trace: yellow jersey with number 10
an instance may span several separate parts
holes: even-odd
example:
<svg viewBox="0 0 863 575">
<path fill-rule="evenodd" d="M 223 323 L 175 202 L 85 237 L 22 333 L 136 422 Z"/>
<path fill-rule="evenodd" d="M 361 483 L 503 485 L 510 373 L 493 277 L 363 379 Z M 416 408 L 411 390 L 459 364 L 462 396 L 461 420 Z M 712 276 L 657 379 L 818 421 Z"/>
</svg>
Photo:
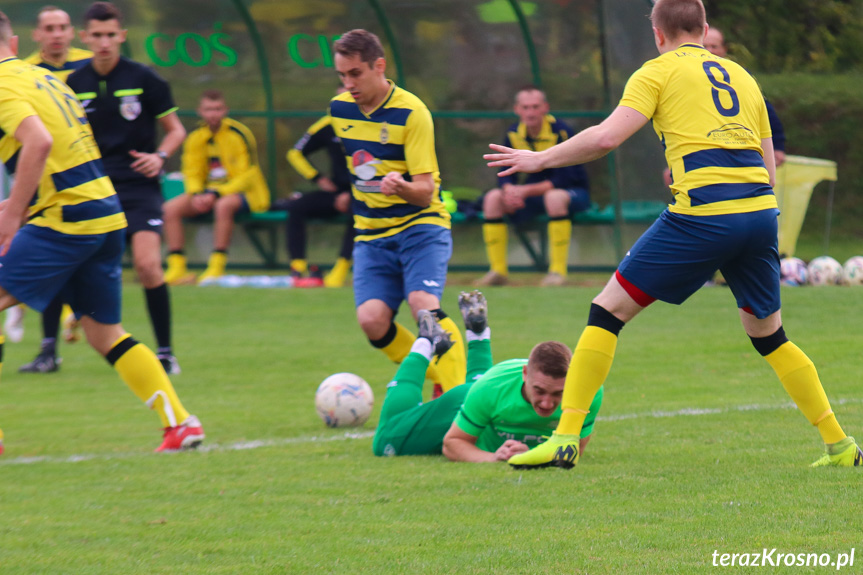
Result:
<svg viewBox="0 0 863 575">
<path fill-rule="evenodd" d="M 668 210 L 677 213 L 695 215 L 714 215 L 750 212 L 778 207 L 763 159 L 761 139 L 772 137 L 764 98 L 755 80 L 741 67 L 730 60 L 715 56 L 700 45 L 686 44 L 645 63 L 628 81 L 619 105 L 634 109 L 652 120 L 653 126 L 663 145 L 673 181 L 671 188 L 674 199 Z"/>
<path fill-rule="evenodd" d="M 53 138 L 53 143 L 38 189 L 33 198 L 29 213 L 29 224 L 50 228 L 62 233 L 77 235 L 98 234 L 125 228 L 126 220 L 115 191 L 103 168 L 100 154 L 85 113 L 74 93 L 60 80 L 44 69 L 23 62 L 15 57 L 0 61 L 0 161 L 4 162 L 8 172 L 14 174 L 21 143 L 13 137 L 23 120 L 37 115 Z"/>
</svg>

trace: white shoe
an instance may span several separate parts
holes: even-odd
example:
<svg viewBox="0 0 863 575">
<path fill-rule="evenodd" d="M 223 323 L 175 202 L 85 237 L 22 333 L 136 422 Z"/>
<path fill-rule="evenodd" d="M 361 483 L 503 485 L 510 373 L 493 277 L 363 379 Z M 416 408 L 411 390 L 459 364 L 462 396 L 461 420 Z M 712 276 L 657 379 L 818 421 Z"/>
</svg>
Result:
<svg viewBox="0 0 863 575">
<path fill-rule="evenodd" d="M 25 310 L 24 306 L 19 304 L 7 309 L 3 328 L 6 336 L 9 341 L 13 343 L 18 343 L 23 339 L 24 331 L 23 319 L 25 314 Z"/>
</svg>

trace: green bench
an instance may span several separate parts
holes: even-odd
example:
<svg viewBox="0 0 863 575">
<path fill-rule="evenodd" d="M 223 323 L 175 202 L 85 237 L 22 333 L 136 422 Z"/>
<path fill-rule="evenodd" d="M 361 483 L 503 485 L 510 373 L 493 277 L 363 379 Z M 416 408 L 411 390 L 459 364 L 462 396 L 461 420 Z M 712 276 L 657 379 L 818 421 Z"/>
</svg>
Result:
<svg viewBox="0 0 863 575">
<path fill-rule="evenodd" d="M 278 230 L 285 225 L 289 215 L 287 211 L 268 211 L 268 212 L 240 214 L 236 218 L 236 222 L 243 230 L 252 245 L 261 258 L 265 267 L 270 269 L 279 268 L 277 253 L 279 249 Z M 540 216 L 528 222 L 513 227 L 517 238 L 538 270 L 545 270 L 548 264 L 547 243 L 547 216 Z M 624 223 L 650 224 L 668 205 L 660 201 L 623 201 L 622 206 L 622 218 Z M 572 218 L 574 225 L 614 225 L 616 217 L 614 206 L 610 205 L 600 208 L 595 202 L 590 209 L 575 214 Z M 163 181 L 163 197 L 167 200 L 183 193 L 183 181 L 177 174 L 169 174 Z M 479 218 L 468 220 L 462 212 L 454 212 L 451 217 L 454 225 L 481 225 L 483 221 L 481 214 Z M 209 215 L 190 218 L 189 223 L 211 223 L 213 218 Z M 345 223 L 344 217 L 325 221 Z M 468 187 L 459 190 L 471 191 Z M 456 198 L 463 194 L 456 192 Z"/>
<path fill-rule="evenodd" d="M 513 226 L 513 231 L 537 270 L 545 270 L 548 266 L 548 256 L 547 249 L 548 243 L 547 230 L 548 216 L 542 215 L 524 223 Z M 632 224 L 650 224 L 664 211 L 668 204 L 661 201 L 649 201 L 634 200 L 621 202 L 623 223 Z M 615 206 L 610 204 L 601 208 L 594 202 L 590 209 L 574 214 L 572 220 L 574 225 L 614 225 L 616 220 L 616 213 Z M 454 224 L 478 225 L 483 223 L 482 217 L 468 221 L 460 211 L 452 214 Z"/>
</svg>

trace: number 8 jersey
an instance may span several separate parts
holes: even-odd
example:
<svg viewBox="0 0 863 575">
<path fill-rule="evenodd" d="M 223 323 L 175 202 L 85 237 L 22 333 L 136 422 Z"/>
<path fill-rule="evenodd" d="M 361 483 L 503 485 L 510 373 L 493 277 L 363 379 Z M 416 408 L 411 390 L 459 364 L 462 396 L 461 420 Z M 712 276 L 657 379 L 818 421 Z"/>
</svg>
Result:
<svg viewBox="0 0 863 575">
<path fill-rule="evenodd" d="M 633 109 L 650 118 L 664 148 L 673 181 L 671 188 L 674 199 L 668 210 L 677 213 L 695 215 L 712 215 L 750 212 L 778 207 L 763 159 L 761 140 L 772 136 L 763 96 L 757 83 L 744 69 L 732 61 L 715 56 L 698 44 L 684 44 L 677 48 L 645 63 L 627 82 L 620 104 Z"/>
<path fill-rule="evenodd" d="M 14 136 L 23 119 L 37 115 L 54 139 L 40 183 L 30 207 L 28 223 L 72 235 L 99 234 L 125 228 L 126 220 L 113 187 L 103 168 L 100 154 L 84 111 L 74 94 L 63 82 L 45 70 L 23 62 L 15 57 L 0 61 L 0 159 L 10 174 L 14 174 L 21 144 Z"/>
</svg>

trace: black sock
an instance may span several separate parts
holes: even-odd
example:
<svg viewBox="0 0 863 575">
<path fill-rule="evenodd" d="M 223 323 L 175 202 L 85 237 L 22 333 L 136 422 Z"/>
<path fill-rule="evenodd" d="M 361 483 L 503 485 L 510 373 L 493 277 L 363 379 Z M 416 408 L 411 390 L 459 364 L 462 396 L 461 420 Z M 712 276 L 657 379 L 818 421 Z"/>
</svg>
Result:
<svg viewBox="0 0 863 575">
<path fill-rule="evenodd" d="M 157 344 L 160 349 L 171 349 L 171 319 L 170 298 L 167 284 L 163 284 L 154 288 L 145 289 L 146 302 Z"/>
</svg>

